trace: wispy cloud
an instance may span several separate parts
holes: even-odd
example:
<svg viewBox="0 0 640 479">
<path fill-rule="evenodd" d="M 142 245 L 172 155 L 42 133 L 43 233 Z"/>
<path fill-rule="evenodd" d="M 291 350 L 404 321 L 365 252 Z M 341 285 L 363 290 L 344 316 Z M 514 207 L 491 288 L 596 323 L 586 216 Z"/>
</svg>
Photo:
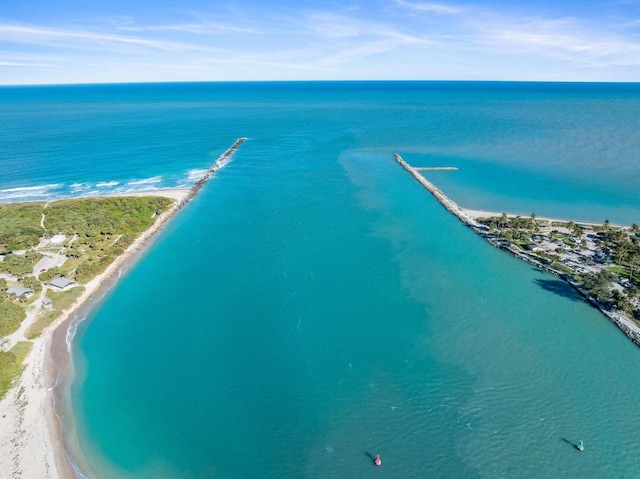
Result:
<svg viewBox="0 0 640 479">
<path fill-rule="evenodd" d="M 195 44 L 190 44 L 159 39 L 122 35 L 85 30 L 77 30 L 50 28 L 46 27 L 0 24 L 0 40 L 13 43 L 34 44 L 45 44 L 49 46 L 64 46 L 74 48 L 91 48 L 99 45 L 103 47 L 118 45 L 133 45 L 156 50 L 175 51 L 193 50 L 208 51 L 212 49 Z M 78 44 L 78 40 L 85 42 Z"/>
<path fill-rule="evenodd" d="M 249 28 L 218 23 L 205 22 L 203 23 L 195 23 L 173 24 L 161 25 L 139 26 L 119 26 L 118 30 L 134 32 L 159 32 L 168 31 L 190 33 L 207 35 L 208 34 L 224 34 L 228 33 L 235 34 L 242 34 L 261 35 L 264 33 L 256 29 Z"/>
<path fill-rule="evenodd" d="M 232 3 L 213 9 L 190 10 L 190 0 L 184 0 L 184 11 L 163 12 L 159 6 L 152 19 L 132 10 L 123 15 L 85 18 L 74 17 L 73 23 L 45 22 L 39 24 L 6 20 L 0 23 L 0 64 L 5 72 L 38 76 L 37 70 L 52 66 L 70 78 L 94 78 L 111 71 L 126 76 L 103 80 L 152 79 L 268 79 L 381 78 L 391 73 L 412 78 L 495 78 L 499 74 L 506 78 L 584 78 L 588 76 L 610 77 L 621 71 L 640 80 L 640 48 L 636 16 L 624 16 L 601 18 L 555 16 L 551 7 L 519 2 L 499 8 L 486 2 L 465 3 L 461 0 L 390 0 L 382 7 L 356 8 L 353 4 L 333 9 L 303 6 L 280 9 L 256 5 L 250 9 L 240 9 Z M 11 56 L 5 52 L 20 52 L 31 57 Z"/>
<path fill-rule="evenodd" d="M 587 25 L 575 19 L 562 19 L 558 20 L 536 20 L 516 22 L 479 30 L 480 43 L 489 43 L 494 46 L 500 46 L 506 51 L 534 51 L 550 58 L 555 58 L 569 63 L 587 66 L 628 65 L 640 65 L 640 42 L 608 31 L 601 31 L 596 27 Z"/>
<path fill-rule="evenodd" d="M 426 13 L 445 14 L 455 14 L 461 11 L 457 8 L 456 8 L 441 4 L 431 3 L 410 2 L 403 0 L 395 0 L 396 5 L 404 8 L 414 12 Z"/>
<path fill-rule="evenodd" d="M 300 28 L 312 31 L 319 37 L 320 42 L 316 57 L 314 61 L 316 65 L 328 66 L 332 65 L 336 68 L 345 64 L 359 61 L 368 57 L 380 55 L 405 46 L 431 45 L 432 41 L 423 35 L 415 35 L 401 31 L 393 26 L 385 23 L 365 20 L 350 16 L 325 13 L 309 15 L 298 24 Z"/>
</svg>

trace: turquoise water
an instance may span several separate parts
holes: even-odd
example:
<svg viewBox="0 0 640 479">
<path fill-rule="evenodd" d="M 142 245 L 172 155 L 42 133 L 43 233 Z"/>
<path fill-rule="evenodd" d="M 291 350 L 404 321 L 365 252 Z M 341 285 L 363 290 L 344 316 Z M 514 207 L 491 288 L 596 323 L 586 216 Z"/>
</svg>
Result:
<svg viewBox="0 0 640 479">
<path fill-rule="evenodd" d="M 454 219 L 393 161 L 392 152 L 400 152 L 411 164 L 459 166 L 461 171 L 431 173 L 430 178 L 465 207 L 625 223 L 639 222 L 639 85 L 420 83 L 142 85 L 0 89 L 0 107 L 11 128 L 0 133 L 1 156 L 12 172 L 0 180 L 7 201 L 35 192 L 42 197 L 70 194 L 78 183 L 91 190 L 136 189 L 145 178 L 164 188 L 187 183 L 241 135 L 250 138 L 193 202 L 171 221 L 154 245 L 80 327 L 74 343 L 75 382 L 69 387 L 86 473 L 109 478 L 215 478 L 506 477 L 638 477 L 639 419 L 632 411 L 640 399 L 639 349 L 560 281 L 494 249 Z M 382 454 L 383 468 L 376 469 L 368 455 Z M 587 451 L 579 454 L 571 444 L 584 439 Z"/>
</svg>

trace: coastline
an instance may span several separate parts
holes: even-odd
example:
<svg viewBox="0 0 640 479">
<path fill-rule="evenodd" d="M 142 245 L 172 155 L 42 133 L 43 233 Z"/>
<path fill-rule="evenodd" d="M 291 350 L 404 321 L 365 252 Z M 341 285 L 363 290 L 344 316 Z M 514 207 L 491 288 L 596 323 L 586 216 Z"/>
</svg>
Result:
<svg viewBox="0 0 640 479">
<path fill-rule="evenodd" d="M 150 228 L 144 232 L 100 274 L 85 285 L 85 290 L 67 310 L 39 337 L 33 341 L 33 348 L 25 361 L 25 368 L 16 385 L 0 403 L 0 416 L 2 423 L 0 430 L 0 447 L 2 451 L 0 458 L 0 478 L 34 477 L 49 478 L 76 478 L 68 459 L 62 437 L 62 426 L 54 409 L 54 392 L 58 376 L 65 371 L 58 368 L 70 364 L 70 354 L 66 342 L 67 329 L 77 311 L 99 293 L 107 282 L 148 246 L 150 240 L 182 206 L 190 190 L 186 189 L 167 193 L 160 190 L 141 193 L 133 196 L 167 196 L 176 200 L 174 204 L 158 218 Z M 59 358 L 54 362 L 54 354 Z M 65 334 L 55 334 L 60 331 Z"/>
<path fill-rule="evenodd" d="M 77 479 L 65 446 L 65 439 L 61 419 L 60 403 L 56 390 L 60 387 L 59 378 L 64 377 L 71 364 L 71 352 L 67 342 L 69 328 L 76 320 L 85 318 L 86 314 L 116 283 L 122 272 L 132 266 L 150 246 L 157 233 L 194 197 L 215 172 L 226 164 L 231 156 L 247 138 L 238 138 L 216 161 L 206 174 L 187 189 L 160 189 L 127 193 L 118 196 L 164 196 L 175 200 L 173 205 L 159 216 L 151 227 L 145 231 L 101 273 L 84 285 L 85 289 L 72 305 L 33 342 L 32 350 L 25 359 L 23 372 L 14 386 L 0 402 L 0 479 L 32 478 L 51 479 Z"/>
<path fill-rule="evenodd" d="M 474 210 L 461 207 L 421 174 L 424 168 L 414 167 L 405 161 L 397 152 L 394 156 L 396 161 L 428 191 L 429 191 L 444 208 L 459 219 L 462 223 L 488 242 L 493 246 L 505 251 L 517 258 L 559 277 L 573 288 L 590 304 L 597 309 L 625 335 L 636 345 L 640 347 L 640 326 L 621 311 L 609 308 L 599 301 L 569 274 L 542 263 L 534 256 L 519 250 L 488 232 L 486 227 L 477 221 L 481 217 L 499 217 L 502 213 Z M 550 224 L 554 222 L 569 222 L 569 220 L 541 217 L 537 217 L 537 221 L 544 221 Z M 579 221 L 580 225 L 597 226 L 601 223 Z M 509 218 L 519 217 L 522 215 L 503 213 Z"/>
</svg>

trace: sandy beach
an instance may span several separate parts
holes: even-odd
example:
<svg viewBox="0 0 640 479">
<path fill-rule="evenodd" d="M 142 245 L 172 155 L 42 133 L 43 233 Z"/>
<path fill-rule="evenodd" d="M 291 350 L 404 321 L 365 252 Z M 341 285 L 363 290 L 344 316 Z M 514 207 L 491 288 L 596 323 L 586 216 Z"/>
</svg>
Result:
<svg viewBox="0 0 640 479">
<path fill-rule="evenodd" d="M 216 161 L 213 165 L 191 188 L 177 189 L 154 189 L 124 193 L 117 196 L 164 196 L 175 200 L 174 204 L 159 216 L 153 225 L 141 235 L 99 275 L 84 285 L 85 289 L 72 305 L 33 342 L 32 350 L 24 362 L 25 368 L 17 383 L 0 403 L 0 479 L 76 479 L 63 442 L 62 427 L 55 408 L 55 390 L 59 376 L 63 375 L 71 362 L 67 342 L 67 331 L 76 313 L 80 320 L 93 305 L 93 301 L 114 285 L 123 270 L 131 266 L 140 256 L 149 244 L 152 237 L 185 205 L 192 199 L 217 170 L 224 166 L 234 152 L 247 138 L 238 138 Z M 24 338 L 13 336 L 9 346 Z M 25 332 L 30 324 L 23 324 L 20 329 Z"/>
<path fill-rule="evenodd" d="M 102 273 L 85 285 L 85 291 L 68 309 L 33 342 L 33 349 L 26 359 L 24 372 L 15 386 L 0 403 L 0 479 L 36 479 L 75 478 L 62 441 L 61 426 L 55 413 L 53 395 L 60 365 L 69 363 L 69 354 L 66 342 L 66 332 L 71 320 L 80 308 L 117 281 L 109 281 L 135 261 L 145 249 L 150 240 L 185 203 L 191 190 L 187 189 L 138 191 L 124 196 L 164 196 L 176 200 L 173 206 L 159 217 L 152 227 L 146 231 Z"/>
<path fill-rule="evenodd" d="M 467 216 L 475 220 L 481 218 L 498 217 L 502 215 L 502 212 L 493 212 L 478 210 L 468 209 L 464 208 L 460 208 Z M 573 220 L 536 216 L 536 221 L 549 222 L 563 222 L 567 223 Z M 583 225 L 594 226 L 599 226 L 603 224 L 601 223 L 590 222 L 584 221 L 574 221 L 574 223 L 578 223 Z M 521 217 L 529 217 L 529 215 L 519 215 L 507 212 L 506 214 L 508 218 Z M 612 225 L 613 226 L 622 226 L 620 225 Z"/>
</svg>

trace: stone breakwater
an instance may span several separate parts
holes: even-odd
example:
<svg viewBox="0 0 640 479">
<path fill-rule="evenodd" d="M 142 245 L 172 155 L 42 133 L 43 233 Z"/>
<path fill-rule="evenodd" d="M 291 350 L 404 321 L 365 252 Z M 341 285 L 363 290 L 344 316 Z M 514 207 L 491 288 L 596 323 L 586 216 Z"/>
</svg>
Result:
<svg viewBox="0 0 640 479">
<path fill-rule="evenodd" d="M 157 232 L 183 207 L 194 197 L 215 172 L 225 165 L 236 150 L 246 139 L 240 138 L 218 158 L 214 165 L 190 189 L 187 193 L 157 218 L 152 226 L 143 233 L 99 275 L 85 285 L 85 290 L 40 337 L 35 340 L 32 351 L 25 362 L 26 366 L 17 384 L 0 402 L 0 478 L 45 478 L 54 479 L 79 477 L 70 462 L 76 463 L 67 447 L 73 445 L 73 439 L 64 438 L 59 420 L 62 414 L 63 401 L 59 400 L 58 391 L 63 382 L 58 380 L 65 375 L 60 371 L 69 367 L 70 357 L 69 343 L 75 330 L 70 328 L 70 323 L 83 319 L 83 314 L 74 316 L 83 304 L 90 308 L 92 298 L 97 297 L 113 286 L 123 271 L 133 264 Z M 147 194 L 162 194 L 158 191 Z"/>
<path fill-rule="evenodd" d="M 130 247 L 134 251 L 142 250 L 146 245 L 149 239 L 155 235 L 177 212 L 189 203 L 198 193 L 206 183 L 214 175 L 216 171 L 223 167 L 233 154 L 247 138 L 242 137 L 236 140 L 225 152 L 220 155 L 216 161 L 201 178 L 196 181 L 193 186 L 189 189 L 188 193 L 181 198 L 170 208 L 159 216 L 151 227 L 140 236 Z M 127 252 L 122 256 L 127 258 Z M 117 258 L 115 262 L 117 263 L 121 258 Z M 107 268 L 112 268 L 113 264 Z"/>
<path fill-rule="evenodd" d="M 420 171 L 457 171 L 460 169 L 457 167 L 414 167 L 415 170 Z"/>
<path fill-rule="evenodd" d="M 199 191 L 214 174 L 218 170 L 223 167 L 233 154 L 247 139 L 246 137 L 241 137 L 236 140 L 216 161 L 207 171 L 203 176 L 196 181 L 190 189 L 186 196 L 179 201 L 176 209 L 180 209 L 196 196 Z"/>
<path fill-rule="evenodd" d="M 462 208 L 422 175 L 419 171 L 456 171 L 456 167 L 414 167 L 409 164 L 398 154 L 393 154 L 396 161 L 409 173 L 428 191 L 435 197 L 438 202 L 463 223 L 494 246 L 501 249 L 518 258 L 559 277 L 569 284 L 583 297 L 603 314 L 637 345 L 640 346 L 640 327 L 622 312 L 610 309 L 598 301 L 576 281 L 573 276 L 543 263 L 536 257 L 520 250 L 505 239 L 489 232 L 488 228 L 466 214 Z"/>
<path fill-rule="evenodd" d="M 480 226 L 477 222 L 467 215 L 464 212 L 454 201 L 449 198 L 438 188 L 426 179 L 419 171 L 420 170 L 409 165 L 399 154 L 394 154 L 396 161 L 408 172 L 428 191 L 450 212 L 466 225 L 471 226 L 475 225 Z M 442 170 L 446 167 L 438 167 L 438 170 Z M 432 172 L 435 168 L 431 168 Z"/>
<path fill-rule="evenodd" d="M 238 138 L 225 152 L 224 151 L 202 177 L 195 182 L 188 192 L 157 218 L 153 225 L 139 236 L 122 255 L 118 257 L 109 265 L 105 271 L 86 285 L 86 289 L 82 296 L 63 314 L 63 318 L 67 318 L 83 304 L 89 301 L 94 294 L 98 294 L 103 287 L 110 288 L 123 271 L 132 265 L 143 251 L 145 251 L 149 243 L 156 235 L 169 221 L 179 211 L 191 201 L 218 170 L 224 166 L 239 147 L 247 138 Z M 78 477 L 78 462 L 71 450 L 65 448 L 66 444 L 60 446 L 62 450 L 56 449 L 56 454 L 61 458 L 56 462 L 60 469 L 54 477 Z M 75 329 L 70 333 L 67 324 L 67 354 L 70 354 L 69 343 L 72 339 Z M 60 410 L 62 401 L 54 405 L 56 417 L 61 417 L 62 411 Z M 59 423 L 54 424 L 57 435 L 62 438 L 61 427 Z M 75 464 L 74 473 L 62 472 L 71 467 L 69 460 Z M 50 477 L 42 474 L 37 477 Z M 20 472 L 20 467 L 15 470 Z M 78 446 L 72 446 L 72 450 Z M 68 320 L 64 319 L 60 323 Z"/>
</svg>

